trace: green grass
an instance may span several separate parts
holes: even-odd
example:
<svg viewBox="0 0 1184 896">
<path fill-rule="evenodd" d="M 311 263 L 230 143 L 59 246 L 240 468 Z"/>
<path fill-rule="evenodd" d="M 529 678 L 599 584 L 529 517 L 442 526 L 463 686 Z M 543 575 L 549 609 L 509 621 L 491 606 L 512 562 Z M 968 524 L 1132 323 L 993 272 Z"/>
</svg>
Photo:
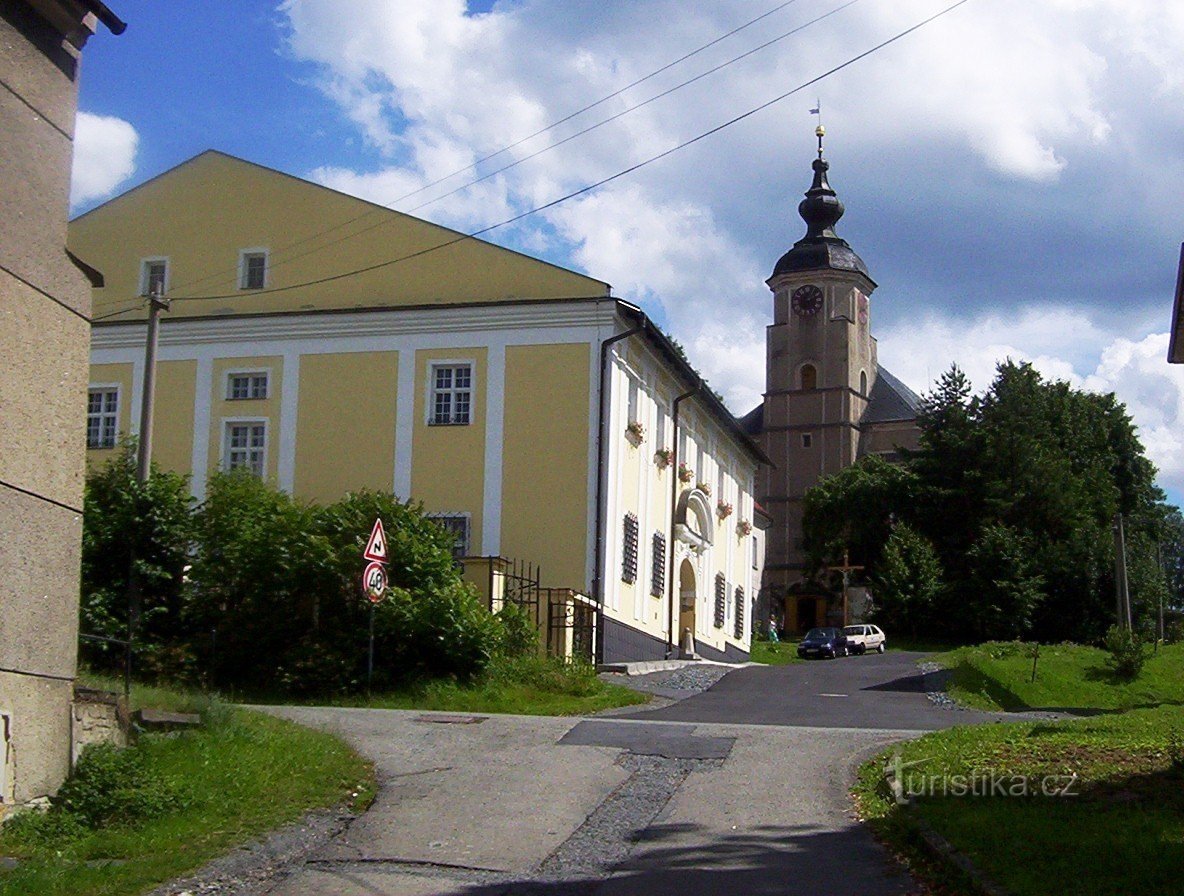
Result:
<svg viewBox="0 0 1184 896">
<path fill-rule="evenodd" d="M 951 892 L 965 892 L 956 874 L 921 857 L 912 818 L 920 816 L 1008 892 L 1020 896 L 1071 890 L 1082 896 L 1110 896 L 1117 893 L 1172 894 L 1180 892 L 1179 869 L 1184 861 L 1184 707 L 1167 706 L 1065 722 L 963 727 L 928 735 L 899 747 L 901 762 L 922 761 L 905 772 L 909 789 L 922 790 L 920 776 L 983 778 L 991 773 L 1013 783 L 1019 775 L 1039 792 L 1045 779 L 1060 787 L 1075 775 L 1074 797 L 933 795 L 919 796 L 907 807 L 898 806 L 883 786 L 883 765 L 890 752 L 863 767 L 855 793 L 862 815 L 882 838 L 930 877 L 937 876 Z"/>
<path fill-rule="evenodd" d="M 952 670 L 951 694 L 962 703 L 979 708 L 1011 711 L 1037 709 L 1120 711 L 1169 703 L 1184 704 L 1184 644 L 1161 646 L 1154 656 L 1149 657 L 1140 676 L 1129 682 L 1116 679 L 1106 666 L 1107 653 L 1099 649 L 1068 644 L 1040 646 L 1035 683 L 1032 679 L 1032 645 L 1012 642 L 993 643 L 959 648 L 933 658 Z"/>
<path fill-rule="evenodd" d="M 366 762 L 335 737 L 255 713 L 215 705 L 207 708 L 207 725 L 201 729 L 172 735 L 143 735 L 132 749 L 141 754 L 150 773 L 180 795 L 180 808 L 136 825 L 119 825 L 93 830 L 77 827 L 47 833 L 48 825 L 38 824 L 32 833 L 6 827 L 0 835 L 0 853 L 21 860 L 15 869 L 0 870 L 0 895 L 18 896 L 137 893 L 196 868 L 209 859 L 300 816 L 310 809 L 351 803 L 359 809 L 373 796 L 373 771 Z M 185 694 L 168 694 L 155 704 L 192 709 L 192 700 Z M 141 691 L 140 701 L 151 699 Z"/>
<path fill-rule="evenodd" d="M 766 641 L 753 641 L 751 647 L 750 658 L 752 662 L 773 665 L 780 665 L 803 662 L 796 654 L 797 640 L 791 641 L 770 642 Z"/>
</svg>

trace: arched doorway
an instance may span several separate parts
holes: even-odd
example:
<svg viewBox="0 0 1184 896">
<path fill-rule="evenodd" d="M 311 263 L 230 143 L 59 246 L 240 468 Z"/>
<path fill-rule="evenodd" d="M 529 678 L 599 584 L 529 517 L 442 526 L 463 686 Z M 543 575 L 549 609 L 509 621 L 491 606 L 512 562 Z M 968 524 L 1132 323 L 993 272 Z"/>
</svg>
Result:
<svg viewBox="0 0 1184 896">
<path fill-rule="evenodd" d="M 680 608 L 677 641 L 681 649 L 684 645 L 688 630 L 692 637 L 696 629 L 695 622 L 695 615 L 697 600 L 696 582 L 694 569 L 689 559 L 684 559 L 680 565 L 679 580 Z M 691 650 L 693 654 L 693 645 Z"/>
</svg>

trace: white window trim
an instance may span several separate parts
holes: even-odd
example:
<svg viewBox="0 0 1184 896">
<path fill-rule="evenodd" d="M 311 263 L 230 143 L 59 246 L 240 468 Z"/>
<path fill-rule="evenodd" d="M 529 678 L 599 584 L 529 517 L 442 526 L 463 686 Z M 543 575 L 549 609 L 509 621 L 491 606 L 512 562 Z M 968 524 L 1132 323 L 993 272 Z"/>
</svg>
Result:
<svg viewBox="0 0 1184 896">
<path fill-rule="evenodd" d="M 172 269 L 170 257 L 166 256 L 148 256 L 140 259 L 139 274 L 139 296 L 148 296 L 148 264 L 153 263 L 163 262 L 165 266 L 164 293 L 167 295 L 171 287 L 171 277 Z"/>
<path fill-rule="evenodd" d="M 223 376 L 223 384 L 222 395 L 224 400 L 231 401 L 259 401 L 271 399 L 273 392 L 273 382 L 272 371 L 270 367 L 260 367 L 256 368 L 240 368 L 228 369 Z M 267 395 L 263 399 L 255 398 L 236 399 L 231 397 L 231 378 L 237 376 L 256 376 L 261 374 L 267 377 Z"/>
<path fill-rule="evenodd" d="M 429 361 L 427 365 L 427 371 L 425 401 L 425 424 L 432 427 L 473 425 L 476 421 L 476 403 L 478 380 L 476 359 L 472 358 L 461 358 L 457 359 L 434 359 Z M 434 411 L 435 374 L 438 368 L 462 366 L 467 364 L 470 369 L 470 391 L 469 419 L 467 423 L 433 423 Z"/>
<path fill-rule="evenodd" d="M 239 250 L 237 272 L 237 288 L 242 291 L 253 291 L 267 288 L 270 280 L 270 255 L 267 247 L 251 247 Z M 245 285 L 247 270 L 247 255 L 262 255 L 264 259 L 264 278 L 262 287 L 249 287 Z"/>
<path fill-rule="evenodd" d="M 121 383 L 89 383 L 87 388 L 88 400 L 91 391 L 101 390 L 106 391 L 115 391 L 116 395 L 115 428 L 115 445 L 118 446 L 120 435 L 120 417 L 123 406 L 123 392 Z M 110 450 L 110 448 L 96 446 L 92 447 L 87 444 L 87 450 Z M 87 419 L 88 429 L 90 416 L 88 408 Z"/>
<path fill-rule="evenodd" d="M 467 511 L 448 511 L 444 512 L 429 512 L 424 514 L 425 518 L 435 521 L 446 519 L 464 519 L 465 523 L 464 548 L 463 556 L 467 557 L 472 555 L 472 513 Z"/>
<path fill-rule="evenodd" d="M 218 469 L 223 472 L 228 472 L 230 430 L 231 425 L 263 424 L 264 429 L 264 437 L 262 451 L 262 479 L 266 480 L 268 476 L 271 441 L 270 421 L 267 417 L 250 416 L 246 417 L 221 417 L 220 455 Z"/>
</svg>

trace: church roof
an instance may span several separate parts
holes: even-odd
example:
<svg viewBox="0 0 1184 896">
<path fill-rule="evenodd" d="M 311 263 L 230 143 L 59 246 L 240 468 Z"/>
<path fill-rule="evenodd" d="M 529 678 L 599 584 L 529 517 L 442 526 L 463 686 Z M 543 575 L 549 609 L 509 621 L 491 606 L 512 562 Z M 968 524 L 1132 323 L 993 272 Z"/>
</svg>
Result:
<svg viewBox="0 0 1184 896">
<path fill-rule="evenodd" d="M 905 384 L 881 366 L 869 397 L 869 403 L 861 420 L 861 424 L 896 422 L 915 420 L 921 411 L 922 399 Z"/>
<path fill-rule="evenodd" d="M 871 279 L 863 261 L 847 242 L 838 236 L 833 229 L 844 213 L 844 206 L 828 183 L 827 174 L 829 163 L 822 158 L 822 132 L 819 128 L 819 156 L 812 164 L 814 175 L 812 184 L 798 208 L 799 213 L 807 225 L 807 234 L 779 259 L 771 277 L 794 272 L 818 270 L 839 270 L 855 272 Z"/>
</svg>

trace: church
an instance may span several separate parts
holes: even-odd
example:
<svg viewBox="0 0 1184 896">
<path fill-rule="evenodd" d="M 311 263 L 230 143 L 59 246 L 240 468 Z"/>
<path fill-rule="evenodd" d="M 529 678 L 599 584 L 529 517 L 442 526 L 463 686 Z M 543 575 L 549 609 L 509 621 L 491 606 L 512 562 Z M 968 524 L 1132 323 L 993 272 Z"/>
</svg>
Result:
<svg viewBox="0 0 1184 896">
<path fill-rule="evenodd" d="M 862 600 L 853 606 L 809 573 L 804 552 L 802 522 L 804 496 L 821 478 L 837 472 L 870 454 L 894 459 L 900 449 L 916 448 L 919 432 L 916 422 L 921 400 L 906 385 L 879 366 L 872 328 L 872 295 L 877 286 L 863 260 L 834 230 L 845 208 L 828 181 L 829 164 L 823 157 L 823 128 L 817 128 L 818 156 L 813 162 L 813 181 L 798 209 L 808 230 L 777 262 L 767 283 L 773 294 L 773 321 L 767 330 L 766 381 L 763 402 L 742 418 L 742 425 L 772 462 L 758 473 L 757 498 L 773 520 L 769 532 L 760 612 L 789 634 L 800 634 L 817 625 L 841 625 L 858 620 L 867 605 Z"/>
</svg>

